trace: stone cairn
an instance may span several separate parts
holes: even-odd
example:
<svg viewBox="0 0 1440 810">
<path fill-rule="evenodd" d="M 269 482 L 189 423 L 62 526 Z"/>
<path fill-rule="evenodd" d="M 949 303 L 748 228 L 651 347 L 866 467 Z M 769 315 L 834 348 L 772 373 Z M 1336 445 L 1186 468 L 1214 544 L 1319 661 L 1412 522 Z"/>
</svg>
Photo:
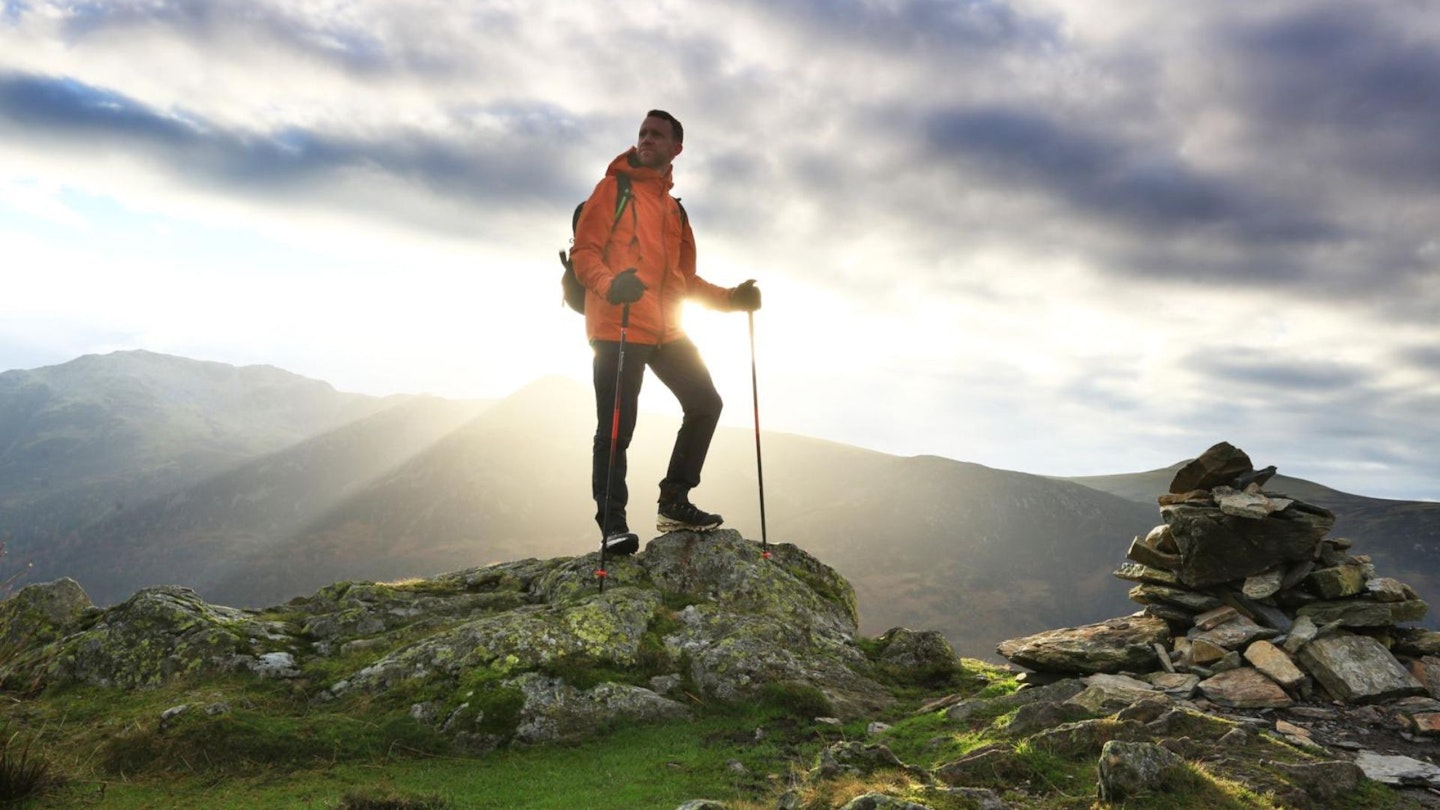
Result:
<svg viewBox="0 0 1440 810">
<path fill-rule="evenodd" d="M 1354 554 L 1348 538 L 1326 538 L 1336 519 L 1329 510 L 1262 489 L 1276 468 L 1254 469 L 1246 453 L 1223 441 L 1178 471 L 1167 493 L 1158 498 L 1163 523 L 1133 542 L 1116 576 L 1134 584 L 1128 595 L 1144 609 L 1128 617 L 1001 642 L 997 651 L 1014 663 L 1045 674 L 1130 673 L 1173 695 L 1200 696 L 1218 706 L 1241 709 L 1284 708 L 1298 701 L 1327 698 L 1347 704 L 1389 703 L 1408 719 L 1413 735 L 1440 736 L 1440 634 L 1400 626 L 1421 620 L 1429 608 L 1407 584 L 1378 574 L 1368 556 Z"/>
</svg>

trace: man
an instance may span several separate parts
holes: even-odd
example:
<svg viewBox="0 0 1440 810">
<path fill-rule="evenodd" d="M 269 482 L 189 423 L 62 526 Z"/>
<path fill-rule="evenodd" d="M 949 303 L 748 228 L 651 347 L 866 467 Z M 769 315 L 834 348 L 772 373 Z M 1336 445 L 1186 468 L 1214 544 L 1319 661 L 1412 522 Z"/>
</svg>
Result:
<svg viewBox="0 0 1440 810">
<path fill-rule="evenodd" d="M 717 286 L 696 275 L 696 247 L 688 218 L 669 192 L 672 187 L 671 163 L 683 150 L 683 126 L 670 113 L 652 109 L 642 123 L 636 145 L 613 160 L 579 215 L 570 257 L 578 280 L 586 287 L 586 331 L 594 353 L 593 376 L 596 399 L 597 427 L 593 443 L 592 492 L 607 553 L 630 554 L 638 550 L 639 538 L 627 528 L 626 452 L 635 429 L 637 400 L 647 365 L 675 396 L 683 408 L 683 419 L 660 491 L 657 522 L 658 531 L 709 531 L 722 524 L 722 516 L 701 510 L 689 501 L 689 492 L 700 483 L 700 475 L 723 405 L 698 350 L 680 328 L 681 305 L 689 297 L 715 309 L 749 311 L 760 309 L 760 293 L 752 280 L 732 289 Z M 627 306 L 629 311 L 620 394 L 620 422 L 610 471 L 612 421 L 615 403 L 622 317 Z M 623 174 L 628 178 L 628 198 L 620 196 L 624 185 L 617 178 Z"/>
</svg>

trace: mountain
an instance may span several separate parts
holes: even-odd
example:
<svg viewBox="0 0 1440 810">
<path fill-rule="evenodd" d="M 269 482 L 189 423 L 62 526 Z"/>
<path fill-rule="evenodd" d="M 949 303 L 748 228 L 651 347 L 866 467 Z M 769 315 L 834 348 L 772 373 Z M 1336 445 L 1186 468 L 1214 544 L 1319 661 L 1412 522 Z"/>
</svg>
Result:
<svg viewBox="0 0 1440 810">
<path fill-rule="evenodd" d="M 24 410 L 13 392 L 67 367 L 0 375 L 0 436 L 13 437 L 0 446 L 11 498 L 76 512 L 62 532 L 27 507 L 4 513 L 14 537 L 29 538 L 6 562 L 36 562 L 28 582 L 73 575 L 99 604 L 117 602 L 143 586 L 175 584 L 193 587 L 212 602 L 244 606 L 275 604 L 338 580 L 391 581 L 502 561 L 583 554 L 597 544 L 588 483 L 594 397 L 587 385 L 561 379 L 543 379 L 490 406 L 425 398 L 368 398 L 335 393 L 328 385 L 270 369 L 237 369 L 141 352 L 80 359 L 91 374 L 60 393 L 47 381 L 49 407 Z M 694 499 L 750 539 L 798 545 L 822 557 L 856 586 L 863 632 L 877 633 L 894 626 L 938 629 L 966 656 L 993 658 L 996 642 L 1053 627 L 1093 622 L 1131 611 L 1126 585 L 1110 576 L 1132 540 L 1160 521 L 1154 497 L 1167 489 L 1173 470 L 1065 481 L 930 456 L 905 458 L 790 434 L 764 434 L 766 528 L 759 521 L 754 432 L 722 427 Z M 1435 602 L 1435 505 L 1358 498 L 1295 479 L 1276 478 L 1269 485 L 1335 510 L 1361 552 Z M 645 412 L 630 450 L 631 526 L 649 540 L 655 499 L 678 419 Z M 76 427 L 65 465 L 33 451 L 46 435 L 33 414 Z M 127 424 L 126 452 L 111 448 L 95 425 Z M 85 419 L 60 420 L 60 402 L 87 402 Z M 49 476 L 46 486 L 20 486 L 28 469 Z M 130 480 L 144 483 L 149 495 L 118 496 Z M 97 490 L 111 498 L 102 510 L 87 506 Z M 141 392 L 129 399 L 101 393 L 114 390 Z"/>
<path fill-rule="evenodd" d="M 58 366 L 0 373 L 0 538 L 8 539 L 13 554 L 64 536 L 103 516 L 218 473 L 261 454 L 271 452 L 393 405 L 394 401 L 337 392 L 331 385 L 268 366 L 237 367 L 141 351 L 88 355 Z"/>
<path fill-rule="evenodd" d="M 495 561 L 583 553 L 596 543 L 587 486 L 593 409 L 589 388 L 567 380 L 539 381 L 478 414 L 378 475 L 362 474 L 354 460 L 365 456 L 366 434 L 347 428 L 239 467 L 229 473 L 114 514 L 84 529 L 44 575 L 74 575 L 99 602 L 117 601 L 143 585 L 182 583 L 221 603 L 251 606 L 281 601 L 340 579 L 394 580 Z M 795 544 L 822 554 L 857 585 L 864 628 L 873 633 L 898 625 L 938 628 L 966 654 L 989 655 L 997 640 L 1060 623 L 1096 620 L 1126 608 L 1125 589 L 1110 577 L 1132 536 L 1153 524 L 1153 509 L 1078 485 L 934 457 L 903 458 L 798 436 L 766 434 L 767 539 Z M 725 509 L 728 524 L 760 539 L 753 432 L 723 428 L 716 440 L 697 501 Z M 655 483 L 662 475 L 677 420 L 646 413 L 631 449 L 632 526 L 641 530 L 654 519 Z M 306 494 L 304 481 L 327 476 L 325 490 Z M 319 461 L 341 452 L 349 462 Z"/>
<path fill-rule="evenodd" d="M 254 580 L 272 568 L 284 571 L 305 565 L 305 549 L 292 547 L 297 533 L 354 494 L 471 419 L 485 405 L 418 396 L 334 430 L 239 465 L 199 483 L 117 511 L 103 519 L 47 544 L 31 558 L 43 571 L 72 575 L 87 585 L 94 598 L 107 602 L 122 600 L 137 589 L 157 583 L 179 583 L 231 597 L 234 604 L 252 604 L 251 595 L 263 591 Z M 225 580 L 237 583 L 229 592 L 214 585 Z"/>
</svg>

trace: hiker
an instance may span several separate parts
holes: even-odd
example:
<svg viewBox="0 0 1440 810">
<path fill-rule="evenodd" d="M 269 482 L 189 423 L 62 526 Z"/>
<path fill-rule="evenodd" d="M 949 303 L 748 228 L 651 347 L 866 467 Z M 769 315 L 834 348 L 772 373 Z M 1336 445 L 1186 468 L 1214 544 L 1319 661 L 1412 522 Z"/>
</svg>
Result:
<svg viewBox="0 0 1440 810">
<path fill-rule="evenodd" d="M 627 521 L 626 452 L 634 432 L 638 397 L 646 366 L 675 395 L 683 410 L 683 419 L 659 493 L 657 531 L 708 531 L 720 526 L 723 518 L 692 505 L 688 493 L 700 483 L 701 472 L 723 405 L 699 352 L 680 326 L 681 305 L 688 298 L 723 311 L 754 311 L 761 307 L 761 293 L 752 280 L 731 289 L 712 284 L 696 274 L 696 246 L 686 213 L 672 195 L 672 160 L 683 151 L 683 127 L 669 112 L 650 110 L 641 125 L 636 145 L 614 159 L 586 202 L 577 222 L 570 257 L 576 277 L 586 289 L 584 310 L 587 336 L 594 352 L 593 369 L 597 422 L 593 446 L 592 491 L 606 551 L 627 555 L 638 550 L 638 537 L 630 532 Z M 619 430 L 612 424 L 621 366 Z M 622 318 L 628 312 L 621 362 Z M 612 434 L 616 437 L 611 468 Z"/>
</svg>

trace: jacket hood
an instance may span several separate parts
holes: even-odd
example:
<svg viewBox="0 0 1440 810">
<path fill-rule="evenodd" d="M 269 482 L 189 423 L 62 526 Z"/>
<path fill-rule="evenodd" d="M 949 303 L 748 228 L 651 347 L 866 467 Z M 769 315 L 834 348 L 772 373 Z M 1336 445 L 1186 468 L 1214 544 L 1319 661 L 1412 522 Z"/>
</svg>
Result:
<svg viewBox="0 0 1440 810">
<path fill-rule="evenodd" d="M 607 176 L 614 176 L 621 173 L 629 175 L 633 183 L 659 183 L 667 194 L 673 186 L 673 165 L 667 166 L 663 172 L 639 165 L 636 161 L 636 147 L 631 147 L 625 152 L 617 156 L 610 164 L 606 171 Z"/>
</svg>

